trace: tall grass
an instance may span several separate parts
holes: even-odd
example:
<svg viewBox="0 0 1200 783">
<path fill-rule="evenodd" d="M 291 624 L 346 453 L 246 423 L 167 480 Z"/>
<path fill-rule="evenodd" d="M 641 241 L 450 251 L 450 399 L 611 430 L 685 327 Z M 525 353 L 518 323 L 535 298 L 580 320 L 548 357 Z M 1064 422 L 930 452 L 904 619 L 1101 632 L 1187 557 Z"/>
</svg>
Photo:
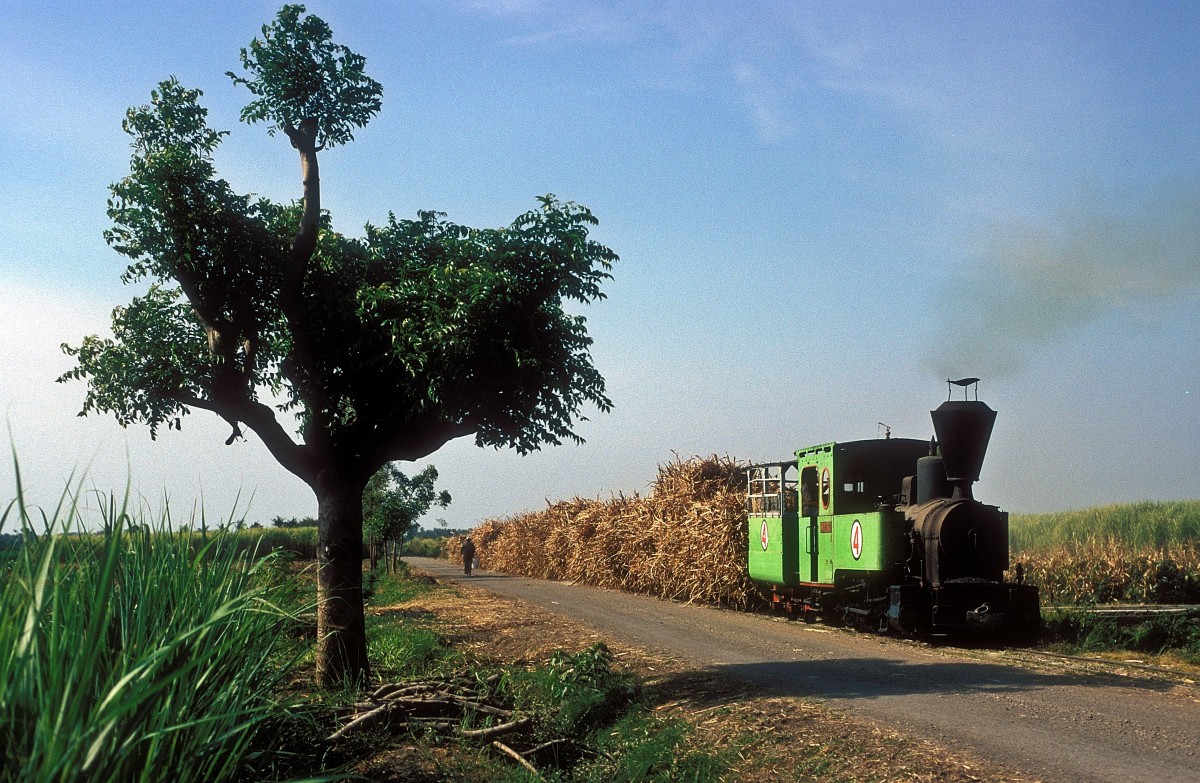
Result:
<svg viewBox="0 0 1200 783">
<path fill-rule="evenodd" d="M 1178 547 L 1170 551 L 1132 550 L 1115 546 L 1086 545 L 1080 547 L 1025 551 L 1018 557 L 1024 566 L 1027 579 L 1040 587 L 1043 603 L 1052 604 L 1138 603 L 1155 604 L 1200 604 L 1200 549 L 1194 545 Z"/>
<path fill-rule="evenodd" d="M 258 573 L 270 560 L 254 561 L 232 536 L 220 535 L 170 532 L 162 518 L 153 524 L 131 517 L 126 508 L 110 498 L 103 509 L 103 530 L 94 538 L 74 534 L 79 523 L 75 499 L 66 494 L 56 510 L 35 523 L 21 496 L 18 474 L 18 496 L 0 516 L 0 532 L 20 532 L 23 544 L 1 565 L 0 616 L 0 781 L 197 782 L 232 780 L 243 774 L 258 728 L 282 712 L 272 695 L 287 673 L 289 616 L 274 604 Z"/>
<path fill-rule="evenodd" d="M 1041 588 L 1044 603 L 1077 604 L 1114 602 L 1153 603 L 1200 603 L 1200 500 L 1120 504 L 1060 513 L 1012 516 L 1010 527 L 1013 561 L 1023 562 L 1027 577 Z"/>
<path fill-rule="evenodd" d="M 270 529 L 235 528 L 226 524 L 213 529 L 185 527 L 176 531 L 176 535 L 182 535 L 188 542 L 194 554 L 208 545 L 209 537 L 219 533 L 224 539 L 224 546 L 234 548 L 237 554 L 256 559 L 275 553 L 287 553 L 299 560 L 316 560 L 317 527 Z M 98 557 L 106 545 L 105 535 L 92 533 L 78 536 L 94 548 Z M 155 527 L 160 531 L 167 531 L 166 525 L 160 524 Z"/>
<path fill-rule="evenodd" d="M 1191 501 L 1145 502 L 1102 506 L 1080 510 L 1055 513 L 1012 515 L 1010 522 L 1010 539 L 1014 554 L 1037 550 L 1095 545 L 1107 548 L 1113 546 L 1134 550 L 1167 550 L 1186 544 L 1200 545 L 1200 499 Z"/>
</svg>

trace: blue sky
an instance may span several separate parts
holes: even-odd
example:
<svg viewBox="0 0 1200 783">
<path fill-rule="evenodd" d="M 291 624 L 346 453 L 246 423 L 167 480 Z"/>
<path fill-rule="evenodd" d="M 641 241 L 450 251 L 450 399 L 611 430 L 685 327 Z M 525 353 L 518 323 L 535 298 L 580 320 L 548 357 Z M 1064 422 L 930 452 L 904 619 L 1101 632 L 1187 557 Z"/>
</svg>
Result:
<svg viewBox="0 0 1200 783">
<path fill-rule="evenodd" d="M 430 457 L 456 501 L 442 515 L 453 527 L 542 505 L 548 499 L 645 491 L 660 463 L 698 453 L 769 461 L 812 443 L 875 437 L 885 421 L 896 435 L 926 438 L 948 376 L 982 376 L 980 396 L 1001 412 L 977 496 L 1016 511 L 1058 510 L 1111 502 L 1200 497 L 1200 179 L 1200 5 L 1188 3 L 1045 3 L 547 2 L 524 0 L 421 2 L 309 2 L 385 87 L 383 112 L 350 145 L 323 153 L 323 202 L 341 231 L 430 208 L 473 226 L 503 226 L 547 192 L 588 205 L 602 221 L 595 235 L 621 255 L 606 300 L 586 311 L 615 410 L 580 425 L 587 444 L 549 449 L 527 458 L 456 441 Z M 158 441 L 101 417 L 76 418 L 85 389 L 52 381 L 70 365 L 57 346 L 106 329 L 110 310 L 136 294 L 120 285 L 121 258 L 104 245 L 106 187 L 128 171 L 122 114 L 170 74 L 203 91 L 211 126 L 232 131 L 218 155 L 219 172 L 237 189 L 287 201 L 300 195 L 298 163 L 285 141 L 236 120 L 246 96 L 223 75 L 278 6 L 271 3 L 0 2 L 0 317 L 0 403 L 30 496 L 49 504 L 71 474 L 102 490 L 130 487 L 153 508 L 166 496 L 176 517 L 202 502 L 211 518 L 249 506 L 249 519 L 314 514 L 316 501 L 252 439 L 225 448 L 227 428 L 200 412 Z M 12 471 L 0 470 L 0 495 L 12 496 Z"/>
</svg>

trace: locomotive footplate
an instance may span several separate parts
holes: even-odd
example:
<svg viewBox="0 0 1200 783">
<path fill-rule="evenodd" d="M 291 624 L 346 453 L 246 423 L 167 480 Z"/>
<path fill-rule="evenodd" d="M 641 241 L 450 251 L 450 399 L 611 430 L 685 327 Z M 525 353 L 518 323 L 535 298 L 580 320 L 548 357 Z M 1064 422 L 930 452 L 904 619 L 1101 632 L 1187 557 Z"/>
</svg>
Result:
<svg viewBox="0 0 1200 783">
<path fill-rule="evenodd" d="M 1034 630 L 1040 623 L 1040 616 L 1037 587 L 1030 585 L 970 579 L 948 581 L 932 591 L 932 623 L 934 627 L 951 629 L 962 628 L 978 631 L 1007 631 Z"/>
<path fill-rule="evenodd" d="M 994 582 L 987 580 L 963 579 L 949 581 L 936 588 L 926 590 L 914 585 L 896 585 L 889 589 L 888 621 L 892 628 L 903 633 L 919 633 L 934 630 L 965 630 L 998 632 L 1035 631 L 1041 625 L 1037 587 L 1024 584 Z"/>
</svg>

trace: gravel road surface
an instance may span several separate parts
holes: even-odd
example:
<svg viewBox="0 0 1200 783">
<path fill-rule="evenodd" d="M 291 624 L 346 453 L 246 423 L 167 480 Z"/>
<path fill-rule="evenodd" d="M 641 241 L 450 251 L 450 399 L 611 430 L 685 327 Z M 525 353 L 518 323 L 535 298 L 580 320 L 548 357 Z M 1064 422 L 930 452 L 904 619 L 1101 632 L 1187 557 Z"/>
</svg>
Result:
<svg viewBox="0 0 1200 783">
<path fill-rule="evenodd" d="M 474 586 L 526 601 L 591 626 L 612 638 L 768 687 L 780 695 L 801 697 L 851 712 L 1049 782 L 1196 783 L 1200 780 L 1200 689 L 1192 685 L 1108 675 L 1067 672 L 1015 665 L 1005 651 L 961 651 L 805 625 L 769 617 L 677 603 L 596 588 L 479 571 L 469 579 Z M 463 580 L 462 568 L 441 560 L 406 558 L 411 564 L 446 581 Z"/>
</svg>

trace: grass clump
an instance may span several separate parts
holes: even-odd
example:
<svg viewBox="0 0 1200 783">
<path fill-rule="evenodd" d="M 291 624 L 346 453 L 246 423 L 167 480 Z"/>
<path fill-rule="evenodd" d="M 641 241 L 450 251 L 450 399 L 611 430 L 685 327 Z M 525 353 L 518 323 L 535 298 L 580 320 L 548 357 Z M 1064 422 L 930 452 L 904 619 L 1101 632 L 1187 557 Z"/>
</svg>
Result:
<svg viewBox="0 0 1200 783">
<path fill-rule="evenodd" d="M 37 534 L 19 493 L 0 519 L 0 530 L 18 529 L 22 544 L 5 564 L 0 595 L 0 715 L 0 781 L 206 782 L 238 779 L 266 759 L 255 743 L 258 730 L 285 712 L 275 697 L 295 650 L 287 632 L 294 620 L 277 603 L 263 571 L 270 559 L 257 563 L 229 537 L 213 533 L 198 547 L 192 533 L 176 533 L 134 518 L 112 500 L 107 502 L 101 532 L 90 536 L 75 535 L 78 520 L 74 501 L 68 497 Z"/>
<path fill-rule="evenodd" d="M 1063 609 L 1045 613 L 1043 620 L 1043 638 L 1052 649 L 1071 654 L 1119 651 L 1135 652 L 1158 656 L 1170 653 L 1181 660 L 1194 665 L 1200 665 L 1200 611 L 1169 615 L 1160 615 L 1132 621 L 1100 616 L 1071 609 Z"/>
<path fill-rule="evenodd" d="M 432 675 L 453 670 L 462 665 L 462 656 L 446 639 L 429 617 L 409 612 L 398 606 L 436 588 L 432 582 L 411 579 L 407 564 L 401 562 L 399 570 L 394 573 L 369 572 L 365 577 L 369 595 L 367 618 L 368 655 L 376 678 L 389 682 Z"/>
<path fill-rule="evenodd" d="M 547 779 L 572 783 L 633 783 L 643 781 L 716 781 L 729 769 L 729 762 L 719 754 L 691 746 L 692 728 L 686 723 L 657 715 L 638 678 L 614 666 L 615 659 L 605 644 L 597 643 L 577 653 L 556 652 L 541 666 L 508 674 L 505 685 L 518 709 L 536 714 L 537 739 L 577 738 L 576 742 L 563 746 L 560 753 L 544 769 Z"/>
<path fill-rule="evenodd" d="M 721 754 L 694 747 L 690 725 L 678 720 L 658 718 L 646 710 L 638 710 L 625 715 L 598 742 L 600 753 L 595 761 L 580 769 L 576 780 L 580 783 L 640 783 L 644 781 L 720 781 L 729 768 L 729 760 Z"/>
<path fill-rule="evenodd" d="M 615 717 L 621 709 L 637 696 L 638 690 L 633 677 L 613 668 L 614 658 L 605 644 L 597 643 L 580 652 L 572 654 L 560 650 L 553 653 L 544 665 L 527 671 L 515 671 L 508 677 L 508 688 L 518 709 L 539 715 L 539 731 L 548 738 L 583 735 Z"/>
</svg>

